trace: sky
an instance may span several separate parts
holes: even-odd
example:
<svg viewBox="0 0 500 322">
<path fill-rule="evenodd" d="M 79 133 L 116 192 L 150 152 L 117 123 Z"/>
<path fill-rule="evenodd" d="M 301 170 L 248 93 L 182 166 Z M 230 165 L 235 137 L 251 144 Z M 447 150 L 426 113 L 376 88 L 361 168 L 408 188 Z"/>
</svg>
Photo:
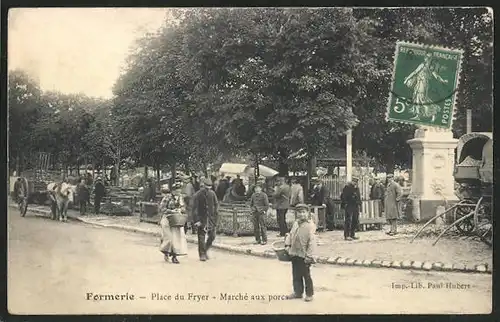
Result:
<svg viewBox="0 0 500 322">
<path fill-rule="evenodd" d="M 119 75 L 121 68 L 125 67 L 125 61 L 130 49 L 138 38 L 149 32 L 154 32 L 164 24 L 169 9 L 164 8 L 17 8 L 9 10 L 8 23 L 8 70 L 23 69 L 39 82 L 41 89 L 47 91 L 59 91 L 63 93 L 83 93 L 89 96 L 108 98 L 112 97 L 112 87 Z"/>
</svg>

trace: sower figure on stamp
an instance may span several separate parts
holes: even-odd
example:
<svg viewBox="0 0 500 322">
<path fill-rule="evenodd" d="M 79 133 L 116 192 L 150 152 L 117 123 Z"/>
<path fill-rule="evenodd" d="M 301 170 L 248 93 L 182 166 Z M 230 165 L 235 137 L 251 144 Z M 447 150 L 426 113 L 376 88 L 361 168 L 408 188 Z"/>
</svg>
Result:
<svg viewBox="0 0 500 322">
<path fill-rule="evenodd" d="M 305 290 L 305 301 L 312 301 L 314 293 L 313 284 L 310 272 L 310 266 L 314 263 L 313 254 L 316 246 L 315 233 L 316 226 L 308 219 L 309 215 L 309 207 L 304 204 L 299 204 L 295 206 L 296 220 L 293 225 L 289 234 L 286 235 L 285 242 L 285 248 L 291 258 L 292 265 L 293 287 L 293 292 L 289 297 L 290 299 L 301 298 Z"/>
<path fill-rule="evenodd" d="M 265 245 L 267 242 L 267 228 L 265 222 L 265 216 L 269 208 L 269 201 L 267 196 L 262 190 L 261 184 L 257 183 L 254 188 L 254 192 L 251 197 L 250 205 L 252 212 L 255 240 L 256 238 L 256 244 L 260 244 Z"/>
<path fill-rule="evenodd" d="M 384 204 L 385 202 L 385 215 L 390 224 L 390 231 L 386 234 L 391 235 L 397 235 L 397 220 L 400 214 L 399 206 L 399 202 L 401 198 L 402 192 L 402 188 L 398 183 L 394 181 L 394 177 L 391 173 L 387 177 L 387 186 L 386 190 Z"/>
<path fill-rule="evenodd" d="M 440 82 L 445 84 L 449 82 L 443 79 L 440 75 L 437 74 L 436 67 L 432 60 L 432 54 L 428 53 L 425 57 L 423 62 L 410 74 L 404 79 L 404 84 L 412 89 L 413 94 L 412 97 L 413 111 L 415 115 L 412 119 L 416 120 L 420 119 L 421 114 L 425 117 L 430 117 L 433 123 L 437 114 L 440 110 L 440 106 L 433 103 L 428 94 L 429 90 L 429 83 L 432 77 Z M 424 114 L 419 110 L 422 108 L 424 109 Z"/>
<path fill-rule="evenodd" d="M 358 239 L 355 235 L 355 233 L 359 223 L 359 214 L 362 206 L 360 192 L 358 185 L 358 178 L 352 178 L 352 181 L 346 184 L 341 194 L 341 209 L 345 209 L 344 236 L 345 240 L 349 240 Z"/>
<path fill-rule="evenodd" d="M 193 215 L 198 234 L 198 249 L 200 260 L 205 261 L 208 259 L 207 252 L 215 239 L 218 216 L 218 202 L 216 194 L 211 188 L 211 180 L 204 179 L 200 184 L 200 190 L 193 196 Z"/>
</svg>

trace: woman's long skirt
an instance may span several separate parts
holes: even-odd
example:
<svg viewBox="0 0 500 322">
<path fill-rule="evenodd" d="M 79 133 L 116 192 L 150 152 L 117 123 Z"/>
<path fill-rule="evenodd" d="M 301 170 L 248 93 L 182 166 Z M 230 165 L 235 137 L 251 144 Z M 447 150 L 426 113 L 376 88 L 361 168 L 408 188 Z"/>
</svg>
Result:
<svg viewBox="0 0 500 322">
<path fill-rule="evenodd" d="M 162 216 L 160 223 L 161 229 L 161 240 L 160 251 L 165 254 L 174 254 L 178 256 L 187 255 L 187 242 L 184 230 L 184 227 L 170 227 L 168 219 L 166 216 Z"/>
</svg>

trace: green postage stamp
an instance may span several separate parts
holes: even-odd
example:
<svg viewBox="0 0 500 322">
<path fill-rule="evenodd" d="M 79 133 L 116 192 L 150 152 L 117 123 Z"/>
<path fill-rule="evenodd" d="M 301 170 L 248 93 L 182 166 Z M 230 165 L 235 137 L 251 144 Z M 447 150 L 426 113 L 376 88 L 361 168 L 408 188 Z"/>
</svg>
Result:
<svg viewBox="0 0 500 322">
<path fill-rule="evenodd" d="M 451 49 L 407 42 L 397 42 L 391 88 L 386 119 L 392 121 L 427 126 L 451 129 L 454 116 L 456 99 L 463 54 L 462 50 Z"/>
</svg>

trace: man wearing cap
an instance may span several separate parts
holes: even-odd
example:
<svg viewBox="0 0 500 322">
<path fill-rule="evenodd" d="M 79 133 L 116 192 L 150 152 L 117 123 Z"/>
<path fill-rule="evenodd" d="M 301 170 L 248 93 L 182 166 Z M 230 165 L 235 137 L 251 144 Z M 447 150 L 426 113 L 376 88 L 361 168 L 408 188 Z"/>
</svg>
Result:
<svg viewBox="0 0 500 322">
<path fill-rule="evenodd" d="M 267 228 L 264 219 L 269 207 L 269 203 L 267 195 L 262 191 L 261 183 L 257 183 L 254 188 L 254 192 L 251 197 L 250 202 L 250 206 L 252 211 L 254 230 L 255 239 L 257 244 L 265 245 L 267 242 Z"/>
<path fill-rule="evenodd" d="M 394 176 L 390 173 L 387 177 L 387 186 L 384 201 L 384 205 L 385 215 L 390 224 L 390 230 L 387 234 L 392 236 L 397 234 L 397 220 L 400 214 L 399 206 L 399 202 L 401 198 L 402 192 L 402 188 L 398 183 L 394 181 Z"/>
<path fill-rule="evenodd" d="M 361 200 L 360 191 L 358 185 L 358 178 L 352 178 L 352 181 L 347 183 L 343 190 L 341 194 L 341 208 L 345 210 L 344 236 L 345 240 L 349 240 L 358 239 L 355 235 L 356 230 L 359 222 L 359 213 L 361 210 Z"/>
<path fill-rule="evenodd" d="M 333 211 L 334 207 L 332 199 L 330 197 L 330 192 L 321 179 L 315 178 L 316 183 L 316 187 L 314 189 L 314 194 L 312 198 L 313 204 L 319 206 L 325 207 L 325 215 L 326 227 L 329 231 L 334 229 L 334 216 Z"/>
<path fill-rule="evenodd" d="M 286 222 L 286 214 L 288 210 L 289 206 L 290 198 L 290 187 L 286 183 L 285 178 L 281 177 L 278 180 L 278 185 L 275 190 L 273 197 L 273 206 L 275 207 L 277 215 L 277 220 L 280 232 L 279 236 L 283 238 L 288 231 L 288 228 Z"/>
<path fill-rule="evenodd" d="M 215 239 L 218 216 L 218 202 L 216 194 L 211 188 L 212 182 L 207 179 L 203 179 L 200 183 L 200 190 L 193 196 L 193 216 L 198 235 L 198 249 L 200 260 L 205 261 L 208 259 L 207 252 Z M 205 241 L 207 234 L 208 237 L 205 243 Z"/>
<path fill-rule="evenodd" d="M 314 262 L 313 254 L 316 246 L 315 233 L 316 226 L 309 220 L 309 207 L 304 204 L 297 204 L 295 207 L 296 219 L 291 229 L 290 233 L 286 235 L 285 242 L 285 249 L 291 258 L 292 265 L 293 287 L 293 293 L 288 297 L 291 299 L 302 298 L 305 289 L 305 301 L 310 302 L 313 298 L 314 293 L 313 286 L 313 282 L 310 273 L 310 267 Z"/>
</svg>

